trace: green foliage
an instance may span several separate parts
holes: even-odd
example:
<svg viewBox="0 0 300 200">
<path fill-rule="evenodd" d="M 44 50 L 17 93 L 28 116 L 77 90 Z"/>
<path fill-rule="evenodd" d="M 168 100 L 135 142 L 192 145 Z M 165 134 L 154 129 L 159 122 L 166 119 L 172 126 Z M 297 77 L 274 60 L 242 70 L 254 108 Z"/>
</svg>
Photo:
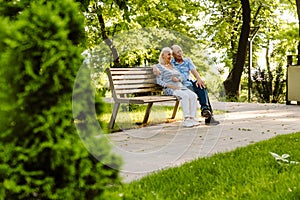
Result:
<svg viewBox="0 0 300 200">
<path fill-rule="evenodd" d="M 196 65 L 200 67 L 200 71 L 205 70 L 201 67 L 210 64 L 209 62 L 203 63 L 202 55 L 218 62 L 219 66 L 231 70 L 237 57 L 237 51 L 242 22 L 242 16 L 241 1 L 222 1 L 218 0 L 202 1 L 174 1 L 169 0 L 163 1 L 156 0 L 118 1 L 113 0 L 103 1 L 77 0 L 80 2 L 85 13 L 86 31 L 88 38 L 88 42 L 86 48 L 93 49 L 99 45 L 103 40 L 103 30 L 106 30 L 108 37 L 113 38 L 127 31 L 136 34 L 121 41 L 131 47 L 132 42 L 137 47 L 141 47 L 140 43 L 144 43 L 146 48 L 133 48 L 125 52 L 117 48 L 120 60 L 122 66 L 127 66 L 142 65 L 155 62 L 157 54 L 161 48 L 157 44 L 156 37 L 149 33 L 150 42 L 143 39 L 137 41 L 132 37 L 143 38 L 143 36 L 131 30 L 137 30 L 143 28 L 152 28 L 172 30 L 180 33 L 179 39 L 183 34 L 193 39 L 212 54 L 195 52 L 189 53 L 186 49 L 190 48 L 189 43 L 182 46 L 187 56 L 197 58 L 192 58 Z M 297 24 L 283 19 L 286 13 L 296 16 L 296 9 L 295 2 L 285 1 L 277 2 L 279 1 L 262 0 L 264 1 L 250 1 L 251 11 L 251 32 L 255 26 L 260 28 L 253 42 L 253 63 L 257 62 L 262 49 L 269 48 L 269 54 L 274 55 L 270 62 L 271 66 L 278 66 L 288 52 L 290 54 L 295 54 L 297 41 L 299 40 Z M 103 16 L 105 29 L 101 27 L 97 16 L 100 12 Z M 116 41 L 112 39 L 114 45 L 118 46 Z M 171 37 L 168 33 L 165 38 Z M 174 43 L 179 43 L 174 38 Z M 246 59 L 245 67 L 248 61 Z M 156 32 L 159 37 L 160 33 Z"/>
<path fill-rule="evenodd" d="M 269 70 L 262 69 L 258 69 L 253 76 L 253 88 L 252 92 L 257 98 L 258 102 L 267 103 L 276 103 L 281 102 L 285 100 L 285 95 L 284 91 L 286 83 L 285 76 L 285 74 L 283 70 L 283 67 L 279 65 L 276 69 L 268 71 Z"/>
<path fill-rule="evenodd" d="M 118 181 L 119 160 L 109 153 L 110 149 L 106 141 L 101 139 L 94 139 L 94 145 L 98 144 L 98 154 L 91 155 L 87 150 L 78 136 L 73 117 L 72 108 L 72 95 L 75 76 L 82 63 L 81 54 L 82 49 L 77 46 L 82 41 L 83 31 L 83 20 L 76 5 L 71 0 L 57 1 L 33 1 L 23 8 L 23 2 L 19 2 L 18 6 L 22 12 L 10 13 L 16 17 L 10 19 L 1 17 L 0 23 L 1 27 L 0 34 L 0 86 L 1 90 L 0 95 L 1 106 L 0 111 L 1 132 L 0 147 L 0 199 L 87 199 L 100 198 L 107 186 Z M 89 134 L 95 136 L 97 130 L 91 128 Z M 103 163 L 98 161 L 100 155 L 107 161 Z M 115 167 L 110 169 L 107 164 Z"/>
<path fill-rule="evenodd" d="M 0 12 L 0 16 L 4 16 L 8 17 L 14 20 L 19 13 L 21 11 L 25 8 L 29 6 L 30 2 L 30 0 L 25 0 L 19 1 L 17 4 L 15 1 L 11 0 L 1 0 Z"/>
<path fill-rule="evenodd" d="M 208 44 L 216 50 L 223 52 L 221 56 L 222 61 L 230 70 L 235 62 L 242 23 L 242 14 L 241 1 L 228 1 L 226 2 L 218 0 L 212 0 L 205 3 L 203 1 L 205 8 L 205 15 L 207 19 L 204 24 L 202 31 L 199 32 L 203 38 L 207 37 L 212 39 Z M 276 36 L 284 23 L 280 19 L 280 15 L 285 9 L 282 8 L 277 1 L 263 0 L 265 1 L 250 1 L 251 13 L 251 27 L 250 38 L 253 34 L 252 33 L 255 27 L 259 27 L 259 30 L 253 41 L 253 50 L 254 52 L 253 57 L 256 61 L 256 53 L 266 46 L 266 41 L 271 38 L 272 42 L 278 38 Z"/>
<path fill-rule="evenodd" d="M 174 44 L 180 45 L 183 49 L 185 56 L 191 58 L 200 74 L 205 80 L 207 84 L 214 87 L 210 87 L 210 91 L 218 94 L 223 88 L 218 83 L 216 86 L 216 82 L 221 82 L 220 78 L 217 75 L 218 71 L 214 70 L 216 62 L 210 58 L 210 51 L 201 43 L 197 43 L 197 41 L 179 32 L 166 29 L 148 28 L 143 29 L 138 29 L 124 32 L 114 36 L 112 39 L 115 47 L 119 53 L 120 63 L 122 67 L 141 66 L 150 66 L 158 63 L 158 59 L 161 49 L 166 46 L 171 46 Z M 112 59 L 110 50 L 104 42 L 103 42 L 94 48 L 86 51 L 86 57 L 87 63 L 91 69 L 93 82 L 99 93 L 104 95 L 108 87 L 108 83 L 107 76 L 104 72 L 105 68 L 112 67 L 110 64 Z"/>
<path fill-rule="evenodd" d="M 107 32 L 108 36 L 112 37 L 124 31 L 136 29 L 156 27 L 157 28 L 168 28 L 174 31 L 177 31 L 190 36 L 194 35 L 195 27 L 191 27 L 190 24 L 197 20 L 200 6 L 198 2 L 188 0 L 188 1 L 175 0 L 171 1 L 149 0 L 127 1 L 129 0 L 121 1 L 110 0 L 104 1 L 77 0 L 82 3 L 81 4 L 86 17 L 86 29 L 88 37 L 88 44 L 87 48 L 93 47 L 98 44 L 104 39 L 102 36 L 103 32 L 97 14 L 102 14 L 104 19 L 105 29 Z"/>
</svg>

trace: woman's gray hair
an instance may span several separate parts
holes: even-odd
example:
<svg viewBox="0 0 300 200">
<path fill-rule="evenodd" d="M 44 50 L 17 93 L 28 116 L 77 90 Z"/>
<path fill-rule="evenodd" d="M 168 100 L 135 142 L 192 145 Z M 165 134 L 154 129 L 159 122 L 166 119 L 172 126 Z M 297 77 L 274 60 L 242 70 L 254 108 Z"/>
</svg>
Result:
<svg viewBox="0 0 300 200">
<path fill-rule="evenodd" d="M 164 55 L 162 54 L 165 54 L 167 52 L 171 52 L 172 55 L 172 51 L 170 47 L 164 47 L 161 51 L 159 58 L 159 60 L 158 60 L 160 64 L 164 65 L 165 64 L 166 64 L 162 56 Z"/>
</svg>

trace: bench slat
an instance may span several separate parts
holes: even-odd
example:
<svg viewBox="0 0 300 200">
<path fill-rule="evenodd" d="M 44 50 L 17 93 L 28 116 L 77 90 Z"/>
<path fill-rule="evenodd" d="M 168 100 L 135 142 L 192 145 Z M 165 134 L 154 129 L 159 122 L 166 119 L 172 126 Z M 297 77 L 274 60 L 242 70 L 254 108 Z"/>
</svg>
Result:
<svg viewBox="0 0 300 200">
<path fill-rule="evenodd" d="M 129 94 L 138 93 L 153 92 L 161 92 L 161 89 L 157 87 L 158 88 L 147 88 L 135 89 L 125 90 L 127 89 L 123 90 L 115 90 L 117 94 Z"/>
<path fill-rule="evenodd" d="M 121 71 L 152 71 L 152 68 L 150 67 L 131 67 L 127 68 L 128 67 L 124 68 L 110 68 L 108 69 L 112 72 Z"/>
<path fill-rule="evenodd" d="M 114 75 L 122 75 L 122 74 L 127 75 L 134 74 L 132 75 L 145 74 L 149 74 L 153 72 L 149 70 L 139 71 L 133 71 L 129 70 L 127 71 L 111 71 L 111 74 Z"/>
<path fill-rule="evenodd" d="M 151 79 L 155 80 L 155 76 L 152 74 L 144 74 L 146 75 L 141 74 L 137 75 L 130 74 L 126 75 L 115 75 L 111 78 L 114 80 L 121 80 L 119 79 L 124 80 L 122 79 L 126 80 L 139 79 Z"/>
<path fill-rule="evenodd" d="M 133 89 L 148 88 L 153 88 L 157 87 L 157 85 L 153 83 L 147 83 L 149 84 L 145 83 L 141 84 L 140 83 L 138 84 L 132 84 L 124 85 L 126 84 L 115 85 L 115 90 L 122 89 Z"/>
<path fill-rule="evenodd" d="M 162 96 L 147 96 L 135 97 L 135 99 L 142 99 L 145 103 L 152 102 L 157 102 L 170 101 L 174 101 L 178 100 L 178 98 L 174 96 L 164 96 L 160 95 Z"/>
<path fill-rule="evenodd" d="M 136 79 L 128 80 L 124 80 L 120 79 L 122 80 L 115 80 L 113 81 L 115 86 L 117 85 L 132 84 L 148 84 L 146 83 L 156 84 L 156 80 L 150 79 L 144 80 L 146 79 Z"/>
<path fill-rule="evenodd" d="M 123 98 L 119 98 L 117 101 L 117 103 L 124 103 L 139 104 L 143 104 L 152 102 L 153 103 L 158 102 L 171 101 L 175 101 L 179 99 L 174 96 L 142 96 L 140 97 Z"/>
</svg>

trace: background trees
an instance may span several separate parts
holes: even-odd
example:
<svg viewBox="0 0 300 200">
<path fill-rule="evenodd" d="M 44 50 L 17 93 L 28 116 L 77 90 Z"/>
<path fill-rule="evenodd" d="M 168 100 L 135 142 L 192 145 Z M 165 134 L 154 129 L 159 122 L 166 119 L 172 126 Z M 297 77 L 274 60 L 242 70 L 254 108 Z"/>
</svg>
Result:
<svg viewBox="0 0 300 200">
<path fill-rule="evenodd" d="M 294 52 L 294 48 L 291 42 L 289 45 L 291 46 L 282 48 L 283 51 L 276 51 L 277 47 L 280 47 L 278 40 L 281 37 L 286 38 L 286 31 L 292 28 L 292 25 L 287 29 L 282 29 L 284 23 L 288 23 L 282 19 L 282 14 L 287 14 L 287 10 L 289 10 L 291 14 L 294 7 L 290 3 L 288 7 L 273 1 L 250 1 L 249 7 L 251 10 L 250 30 L 242 30 L 242 23 L 250 20 L 242 17 L 243 9 L 241 2 L 246 2 L 244 1 L 222 2 L 218 1 L 214 1 L 213 5 L 208 3 L 209 8 L 206 13 L 210 16 L 204 26 L 208 36 L 212 37 L 212 44 L 217 50 L 222 52 L 221 57 L 222 62 L 229 72 L 224 84 L 228 97 L 235 96 L 234 101 L 238 97 L 240 97 L 240 92 L 248 85 L 243 83 L 248 80 L 240 76 L 248 73 L 249 59 L 247 59 L 249 54 L 248 47 L 248 39 L 242 35 L 249 31 L 249 39 L 253 34 L 253 30 L 259 27 L 259 31 L 253 41 L 253 71 L 260 67 L 267 68 L 267 65 L 273 65 L 280 60 L 270 59 L 271 55 L 273 59 L 275 56 L 281 58 L 280 62 L 285 62 L 286 52 Z M 268 63 L 263 66 L 258 61 L 259 52 L 268 48 L 268 59 L 263 63 Z M 248 48 L 243 48 L 242 53 L 238 51 L 239 44 Z M 246 54 L 246 59 L 241 58 Z M 243 81 L 240 85 L 239 80 Z"/>
<path fill-rule="evenodd" d="M 275 68 L 277 60 L 272 58 L 276 56 L 281 58 L 280 60 L 284 62 L 285 58 L 287 52 L 293 53 L 297 49 L 291 45 L 287 48 L 281 48 L 285 51 L 277 51 L 277 46 L 280 47 L 278 40 L 286 34 L 288 30 L 292 30 L 296 27 L 288 24 L 289 28 L 282 28 L 289 23 L 283 20 L 282 15 L 287 13 L 294 15 L 296 10 L 295 4 L 266 0 L 258 2 L 250 0 L 243 13 L 243 4 L 248 1 L 233 1 L 227 2 L 215 0 L 207 1 L 166 1 L 121 1 L 97 1 L 89 2 L 85 8 L 85 16 L 87 16 L 87 28 L 90 41 L 88 48 L 92 48 L 99 43 L 99 37 L 102 41 L 101 33 L 102 27 L 105 27 L 107 35 L 111 38 L 125 31 L 142 28 L 163 28 L 178 32 L 192 39 L 207 53 L 195 61 L 197 63 L 208 63 L 201 58 L 205 57 L 212 61 L 209 65 L 218 65 L 219 71 L 228 73 L 224 85 L 228 97 L 233 96 L 233 100 L 238 100 L 243 95 L 243 90 L 247 89 L 246 79 L 242 75 L 247 75 L 248 59 L 248 40 L 255 28 L 259 27 L 259 31 L 256 36 L 253 42 L 253 72 L 258 67 L 268 68 L 265 63 L 263 67 L 259 62 L 259 53 L 268 49 L 268 62 L 271 68 Z M 121 61 L 126 61 L 130 57 L 137 60 L 142 60 L 147 59 L 155 62 L 156 52 L 161 48 L 156 41 L 151 44 L 145 45 L 146 47 L 136 52 L 130 52 L 134 57 L 123 54 L 123 59 L 117 54 L 112 53 L 112 55 L 118 55 L 120 65 L 125 66 Z M 96 16 L 95 11 L 95 4 L 99 5 L 103 12 L 103 23 L 101 27 L 98 23 L 93 23 L 92 16 Z M 140 65 L 142 62 L 130 62 L 132 64 Z M 183 50 L 191 49 L 188 45 Z M 116 56 L 113 56 L 111 61 L 116 60 Z M 202 66 L 198 66 L 200 71 L 203 71 Z M 288 40 L 288 44 L 292 44 L 292 41 Z M 248 17 L 243 17 L 247 13 Z M 168 35 L 164 37 L 173 37 Z M 272 54 L 273 51 L 277 53 Z"/>
</svg>

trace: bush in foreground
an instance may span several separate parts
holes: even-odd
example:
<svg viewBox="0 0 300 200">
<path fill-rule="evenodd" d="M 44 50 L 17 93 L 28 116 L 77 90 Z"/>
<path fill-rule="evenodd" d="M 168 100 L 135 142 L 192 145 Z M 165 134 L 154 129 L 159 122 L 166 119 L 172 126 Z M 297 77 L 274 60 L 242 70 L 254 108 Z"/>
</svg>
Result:
<svg viewBox="0 0 300 200">
<path fill-rule="evenodd" d="M 0 199 L 86 199 L 101 198 L 107 186 L 118 182 L 119 159 L 110 154 L 109 145 L 100 139 L 94 139 L 94 143 L 98 145 L 98 154 L 92 156 L 83 144 L 79 137 L 74 123 L 72 109 L 72 94 L 75 77 L 82 63 L 81 50 L 78 46 L 83 35 L 83 20 L 76 4 L 69 0 L 43 1 L 18 1 L 14 3 L 9 1 L 2 4 L 1 12 L 7 8 L 11 8 L 10 16 L 1 16 L 0 45 L 0 99 L 1 103 L 0 116 L 1 130 L 0 149 Z M 95 159 L 100 157 L 116 168 L 113 169 Z M 89 127 L 89 136 L 95 136 L 97 130 Z"/>
</svg>

